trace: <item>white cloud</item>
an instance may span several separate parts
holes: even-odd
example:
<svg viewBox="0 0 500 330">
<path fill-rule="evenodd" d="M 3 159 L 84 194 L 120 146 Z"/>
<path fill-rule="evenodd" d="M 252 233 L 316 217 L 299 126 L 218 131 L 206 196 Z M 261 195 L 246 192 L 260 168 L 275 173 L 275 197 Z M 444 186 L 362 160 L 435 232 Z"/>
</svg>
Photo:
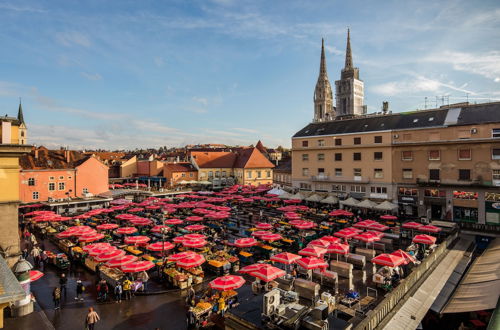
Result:
<svg viewBox="0 0 500 330">
<path fill-rule="evenodd" d="M 84 34 L 80 32 L 74 31 L 66 31 L 68 32 L 64 32 L 58 33 L 56 35 L 56 40 L 60 43 L 65 46 L 72 46 L 76 45 L 77 46 L 90 47 L 91 43 L 90 40 L 87 35 Z"/>
<path fill-rule="evenodd" d="M 41 13 L 45 13 L 48 11 L 41 8 L 34 7 L 30 6 L 18 6 L 13 4 L 5 3 L 0 3 L 0 9 L 2 9 L 20 12 L 28 12 Z"/>
<path fill-rule="evenodd" d="M 85 72 L 81 72 L 81 75 L 87 79 L 90 80 L 95 81 L 103 79 L 101 78 L 103 77 L 99 74 L 98 73 L 92 74 Z"/>
<path fill-rule="evenodd" d="M 207 98 L 203 97 L 196 97 L 196 96 L 192 98 L 192 100 L 204 106 L 208 106 L 209 102 L 209 100 Z"/>
<path fill-rule="evenodd" d="M 387 96 L 402 94 L 411 95 L 415 93 L 425 92 L 436 93 L 444 93 L 450 90 L 476 95 L 477 93 L 463 88 L 462 86 L 458 87 L 451 84 L 442 82 L 438 80 L 428 78 L 421 76 L 418 76 L 399 81 L 394 81 L 373 86 L 371 89 L 374 93 Z"/>
</svg>

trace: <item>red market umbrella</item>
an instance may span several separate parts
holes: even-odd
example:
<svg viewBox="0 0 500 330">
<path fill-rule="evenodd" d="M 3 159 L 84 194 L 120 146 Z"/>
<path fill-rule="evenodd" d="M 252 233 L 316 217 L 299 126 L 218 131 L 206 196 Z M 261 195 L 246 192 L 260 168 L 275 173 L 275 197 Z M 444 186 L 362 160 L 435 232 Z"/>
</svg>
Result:
<svg viewBox="0 0 500 330">
<path fill-rule="evenodd" d="M 182 252 L 168 256 L 168 260 L 171 261 L 177 261 L 189 256 L 198 254 L 192 251 L 184 251 L 186 252 Z"/>
<path fill-rule="evenodd" d="M 281 238 L 283 237 L 279 234 L 267 234 L 259 237 L 262 241 L 263 240 L 271 242 L 275 241 L 283 239 Z"/>
<path fill-rule="evenodd" d="M 377 222 L 376 222 L 369 225 L 368 225 L 367 229 L 375 230 L 378 231 L 382 232 L 388 230 L 389 228 L 388 226 L 381 224 Z"/>
<path fill-rule="evenodd" d="M 329 253 L 343 254 L 344 255 L 349 253 L 349 245 L 347 244 L 336 243 L 332 243 L 328 246 L 327 251 Z"/>
<path fill-rule="evenodd" d="M 423 226 L 423 224 L 415 222 L 407 222 L 403 224 L 402 223 L 402 227 L 408 229 L 417 229 Z"/>
<path fill-rule="evenodd" d="M 293 226 L 302 224 L 304 220 L 296 219 L 294 220 L 292 220 L 288 222 L 289 224 Z"/>
<path fill-rule="evenodd" d="M 190 216 L 185 218 L 186 221 L 195 222 L 203 221 L 203 217 L 197 216 Z"/>
<path fill-rule="evenodd" d="M 121 267 L 127 264 L 134 262 L 138 260 L 138 257 L 131 255 L 123 255 L 125 256 L 115 258 L 110 260 L 106 262 L 106 266 L 114 268 Z"/>
<path fill-rule="evenodd" d="M 150 238 L 146 236 L 143 236 L 140 235 L 136 236 L 131 236 L 125 237 L 125 240 L 124 240 L 126 244 L 142 244 L 146 243 L 150 241 Z"/>
<path fill-rule="evenodd" d="M 183 223 L 184 222 L 180 219 L 177 219 L 174 218 L 166 220 L 165 221 L 164 223 L 167 225 L 178 225 Z"/>
<path fill-rule="evenodd" d="M 296 224 L 293 226 L 296 227 L 298 229 L 309 229 L 314 227 L 317 225 L 314 222 L 310 221 L 302 221 L 302 223 Z"/>
<path fill-rule="evenodd" d="M 352 237 L 355 239 L 362 241 L 366 243 L 374 242 L 380 240 L 380 237 L 377 236 L 370 233 L 362 233 Z"/>
<path fill-rule="evenodd" d="M 389 215 L 384 215 L 380 216 L 380 219 L 387 220 L 397 220 L 398 218 L 397 216 Z"/>
<path fill-rule="evenodd" d="M 192 231 L 197 231 L 202 230 L 206 228 L 206 226 L 202 225 L 189 225 L 183 228 L 187 229 L 185 230 Z"/>
<path fill-rule="evenodd" d="M 153 223 L 152 220 L 143 218 L 136 218 L 138 219 L 133 219 L 129 220 L 129 222 L 135 225 L 140 226 L 144 226 L 151 225 Z"/>
<path fill-rule="evenodd" d="M 158 233 L 162 233 L 162 231 L 168 231 L 172 229 L 169 226 L 165 225 L 158 225 L 154 226 L 151 230 L 151 232 Z"/>
<path fill-rule="evenodd" d="M 377 223 L 376 221 L 370 220 L 365 220 L 358 222 L 354 224 L 354 227 L 359 228 L 367 228 L 371 225 Z"/>
<path fill-rule="evenodd" d="M 271 257 L 270 260 L 288 265 L 293 263 L 302 258 L 301 257 L 301 256 L 291 253 L 287 252 L 282 252 Z"/>
<path fill-rule="evenodd" d="M 97 226 L 96 228 L 100 230 L 111 230 L 115 229 L 119 227 L 117 224 L 107 223 L 106 224 L 102 224 Z"/>
<path fill-rule="evenodd" d="M 141 212 L 145 210 L 142 208 L 132 208 L 128 210 L 128 212 L 132 212 L 133 213 L 137 212 Z"/>
<path fill-rule="evenodd" d="M 207 244 L 208 243 L 206 240 L 202 239 L 187 239 L 189 240 L 185 240 L 182 242 L 183 246 L 191 248 L 201 248 Z"/>
<path fill-rule="evenodd" d="M 269 282 L 279 277 L 285 276 L 286 272 L 276 267 L 272 266 L 268 264 L 263 264 L 265 265 L 261 267 L 254 271 L 249 274 L 253 276 L 254 276 L 266 282 Z"/>
<path fill-rule="evenodd" d="M 183 242 L 184 240 L 188 240 L 183 236 L 177 236 L 173 238 L 173 242 L 178 244 Z"/>
<path fill-rule="evenodd" d="M 112 259 L 124 256 L 127 253 L 123 250 L 117 249 L 116 250 L 112 250 L 107 252 L 105 252 L 94 257 L 94 260 L 98 262 L 102 262 L 111 260 Z"/>
<path fill-rule="evenodd" d="M 113 246 L 107 246 L 109 247 L 103 246 L 96 246 L 98 247 L 93 247 L 93 248 L 87 251 L 89 255 L 94 256 L 100 255 L 100 254 L 117 250 L 117 248 Z"/>
<path fill-rule="evenodd" d="M 416 235 L 413 239 L 414 244 L 415 243 L 419 243 L 429 245 L 435 244 L 436 240 L 437 240 L 436 237 L 431 236 L 423 234 L 419 235 Z"/>
<path fill-rule="evenodd" d="M 151 251 L 158 252 L 169 250 L 174 248 L 175 247 L 174 244 L 173 244 L 169 242 L 154 242 L 156 243 L 152 243 L 146 246 L 146 250 L 147 249 Z"/>
<path fill-rule="evenodd" d="M 346 230 L 344 229 L 339 231 L 333 234 L 335 235 L 335 236 L 347 239 L 357 235 L 357 232 L 352 231 L 350 230 Z"/>
<path fill-rule="evenodd" d="M 322 239 L 317 239 L 315 240 L 311 240 L 313 241 L 309 242 L 307 246 L 316 246 L 321 248 L 325 248 L 326 250 L 330 244 L 331 243 L 327 241 Z"/>
<path fill-rule="evenodd" d="M 105 237 L 104 234 L 98 233 L 92 233 L 88 234 L 82 235 L 78 238 L 79 242 L 93 242 L 104 238 Z"/>
<path fill-rule="evenodd" d="M 258 241 L 253 238 L 241 238 L 236 240 L 235 239 L 234 245 L 239 248 L 244 248 L 254 246 L 258 244 Z"/>
<path fill-rule="evenodd" d="M 201 234 L 191 233 L 192 234 L 188 234 L 184 235 L 184 238 L 187 239 L 206 239 L 206 236 Z"/>
<path fill-rule="evenodd" d="M 328 264 L 322 259 L 321 259 L 314 257 L 305 257 L 298 260 L 297 259 L 297 264 L 301 266 L 303 268 L 308 270 L 310 269 L 323 268 L 327 268 Z"/>
<path fill-rule="evenodd" d="M 86 252 L 88 252 L 93 249 L 98 248 L 111 248 L 111 244 L 106 242 L 101 242 L 99 243 L 95 243 L 84 246 L 83 249 Z"/>
<path fill-rule="evenodd" d="M 431 225 L 424 225 L 426 226 L 422 226 L 417 229 L 419 231 L 421 231 L 433 233 L 437 233 L 441 231 L 441 228 Z"/>
<path fill-rule="evenodd" d="M 268 230 L 273 228 L 273 225 L 269 223 L 259 223 L 255 226 L 257 229 L 264 230 Z"/>
<path fill-rule="evenodd" d="M 219 277 L 215 279 L 209 283 L 210 288 L 222 291 L 226 291 L 238 289 L 239 288 L 245 284 L 245 281 L 243 277 L 234 275 L 227 275 L 225 276 Z"/>
<path fill-rule="evenodd" d="M 29 271 L 30 281 L 33 282 L 39 279 L 44 276 L 44 273 L 40 272 L 42 271 L 35 270 L 31 270 Z"/>
<path fill-rule="evenodd" d="M 150 261 L 137 261 L 129 263 L 128 263 L 120 267 L 123 272 L 134 273 L 139 272 L 146 271 L 154 267 L 156 265 Z"/>
<path fill-rule="evenodd" d="M 416 261 L 415 258 L 408 253 L 400 249 L 391 253 L 391 255 L 393 255 L 401 257 L 405 259 L 405 263 L 403 264 L 407 264 L 411 262 L 415 262 Z"/>
<path fill-rule="evenodd" d="M 195 254 L 197 253 L 184 257 L 176 262 L 176 265 L 183 268 L 190 268 L 199 266 L 205 262 L 205 258 L 200 254 Z"/>
<path fill-rule="evenodd" d="M 256 263 L 254 264 L 253 264 L 243 267 L 238 271 L 241 273 L 245 273 L 250 274 L 250 273 L 255 271 L 259 269 L 265 265 L 267 264 L 261 263 Z"/>
<path fill-rule="evenodd" d="M 318 257 L 322 257 L 327 253 L 327 249 L 319 247 L 313 246 L 309 246 L 299 251 L 299 255 L 309 256 Z"/>
<path fill-rule="evenodd" d="M 138 231 L 137 228 L 133 227 L 121 227 L 116 230 L 116 233 L 119 234 L 125 235 L 126 234 L 132 234 L 137 232 Z"/>
<path fill-rule="evenodd" d="M 330 236 L 322 236 L 324 237 L 320 238 L 322 241 L 326 241 L 330 243 L 336 243 L 340 242 L 340 239 L 338 237 Z"/>
<path fill-rule="evenodd" d="M 262 236 L 272 234 L 272 232 L 268 231 L 255 231 L 250 235 L 260 238 Z"/>
<path fill-rule="evenodd" d="M 372 263 L 384 266 L 392 267 L 396 267 L 404 263 L 405 259 L 402 257 L 390 254 L 383 253 L 371 259 Z"/>
</svg>

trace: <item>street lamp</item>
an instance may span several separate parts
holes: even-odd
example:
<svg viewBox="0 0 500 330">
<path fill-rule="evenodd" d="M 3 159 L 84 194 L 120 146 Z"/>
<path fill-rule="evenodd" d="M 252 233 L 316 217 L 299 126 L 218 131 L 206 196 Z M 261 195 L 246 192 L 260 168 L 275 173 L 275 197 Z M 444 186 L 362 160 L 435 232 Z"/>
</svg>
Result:
<svg viewBox="0 0 500 330">
<path fill-rule="evenodd" d="M 65 193 L 66 197 L 67 195 L 67 210 L 66 210 L 68 214 L 70 213 L 69 210 L 70 194 L 71 196 L 72 189 L 70 189 L 66 192 Z"/>
</svg>

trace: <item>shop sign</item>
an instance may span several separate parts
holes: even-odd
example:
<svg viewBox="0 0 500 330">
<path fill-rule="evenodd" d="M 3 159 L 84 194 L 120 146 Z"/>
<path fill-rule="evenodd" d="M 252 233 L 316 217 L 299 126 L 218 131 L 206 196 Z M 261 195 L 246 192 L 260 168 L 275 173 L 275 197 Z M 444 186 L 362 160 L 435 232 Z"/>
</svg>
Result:
<svg viewBox="0 0 500 330">
<path fill-rule="evenodd" d="M 485 202 L 486 210 L 488 212 L 500 213 L 500 202 Z"/>
<path fill-rule="evenodd" d="M 416 196 L 400 196 L 399 195 L 398 200 L 399 203 L 416 204 L 418 199 L 417 198 Z"/>
</svg>

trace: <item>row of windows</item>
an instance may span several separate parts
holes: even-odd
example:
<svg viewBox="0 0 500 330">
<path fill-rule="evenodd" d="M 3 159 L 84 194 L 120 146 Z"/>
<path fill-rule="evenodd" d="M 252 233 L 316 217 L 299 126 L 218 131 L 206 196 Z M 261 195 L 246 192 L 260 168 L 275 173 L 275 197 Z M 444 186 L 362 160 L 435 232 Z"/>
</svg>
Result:
<svg viewBox="0 0 500 330">
<path fill-rule="evenodd" d="M 36 184 L 36 179 L 34 178 L 28 178 L 28 186 L 35 186 Z M 52 176 L 48 178 L 50 181 L 54 181 L 56 177 Z M 59 180 L 64 180 L 64 176 L 59 176 Z M 66 178 L 69 180 L 73 177 L 69 176 Z"/>
<path fill-rule="evenodd" d="M 376 178 L 383 178 L 384 174 L 383 169 L 379 168 L 375 168 L 373 173 L 373 177 Z M 362 169 L 360 168 L 353 168 L 353 173 L 354 177 L 361 177 L 362 175 Z M 335 168 L 335 172 L 334 172 L 336 177 L 342 177 L 343 175 L 343 169 L 341 168 Z M 325 176 L 325 169 L 323 168 L 318 168 L 317 171 L 317 175 L 320 176 Z M 309 176 L 310 174 L 309 168 L 302 168 L 302 175 L 305 176 Z"/>
<path fill-rule="evenodd" d="M 383 159 L 383 152 L 374 152 L 373 155 L 373 160 L 376 161 L 382 161 Z M 360 152 L 357 152 L 353 153 L 353 160 L 356 161 L 360 161 L 362 160 L 362 156 Z M 342 161 L 343 158 L 342 153 L 335 153 L 334 156 L 334 160 L 337 161 Z M 324 161 L 325 159 L 325 155 L 324 153 L 321 153 L 317 154 L 317 160 L 320 161 Z M 304 161 L 308 161 L 309 159 L 309 154 L 305 153 L 303 154 L 302 155 L 302 160 Z"/>
<path fill-rule="evenodd" d="M 387 194 L 387 187 L 373 186 L 371 186 L 369 191 L 374 194 Z M 367 187 L 362 185 L 351 185 L 350 188 L 350 192 L 362 193 L 366 193 L 367 189 Z M 332 185 L 332 192 L 347 192 L 347 186 L 345 185 Z M 310 190 L 311 189 L 311 185 L 306 183 L 300 183 L 300 188 L 302 189 L 306 189 Z M 328 190 L 326 186 L 322 185 L 315 187 L 317 188 L 322 188 L 319 190 Z"/>
<path fill-rule="evenodd" d="M 360 145 L 362 142 L 362 138 L 360 137 L 353 137 L 353 144 L 356 145 Z M 373 143 L 382 143 L 383 139 L 382 136 L 374 136 Z M 342 144 L 342 138 L 334 138 L 334 145 L 337 146 L 341 146 Z M 323 139 L 319 139 L 321 140 L 317 140 L 317 147 L 321 147 L 325 146 L 325 140 Z M 302 140 L 302 147 L 309 147 L 309 142 L 308 140 L 304 140 L 303 142 Z"/>
<path fill-rule="evenodd" d="M 471 170 L 469 169 L 458 169 L 458 180 L 463 181 L 470 181 L 471 179 Z M 440 170 L 438 169 L 430 169 L 429 172 L 429 179 L 432 180 L 440 180 Z M 403 169 L 402 172 L 403 179 L 412 179 L 414 178 L 412 169 Z M 495 180 L 500 180 L 500 170 L 492 170 L 492 179 Z"/>
<path fill-rule="evenodd" d="M 464 148 L 462 149 L 458 149 L 457 156 L 458 160 L 472 160 L 472 150 L 469 148 Z M 428 150 L 428 160 L 441 160 L 441 152 L 438 148 L 434 150 Z M 414 157 L 413 151 L 401 151 L 401 159 L 404 161 L 412 161 Z M 500 160 L 500 148 L 493 148 L 491 154 L 492 160 Z"/>
<path fill-rule="evenodd" d="M 39 192 L 35 191 L 36 192 L 32 192 L 32 199 L 34 200 L 38 200 L 40 195 Z M 87 194 L 89 192 L 88 189 L 89 188 L 83 188 L 82 191 L 83 194 Z M 50 186 L 54 183 L 49 183 L 49 191 L 55 190 L 56 189 L 51 189 L 51 187 L 55 188 L 55 183 L 54 186 Z M 59 184 L 60 190 L 64 190 L 64 183 L 60 183 Z M 62 189 L 60 188 L 63 187 Z M 60 185 L 62 184 L 62 186 Z"/>
<path fill-rule="evenodd" d="M 190 172 L 189 175 L 190 178 L 193 178 L 194 177 L 194 173 L 192 172 Z M 182 172 L 184 173 L 181 173 L 181 177 L 184 178 L 186 177 L 186 173 Z"/>
</svg>

